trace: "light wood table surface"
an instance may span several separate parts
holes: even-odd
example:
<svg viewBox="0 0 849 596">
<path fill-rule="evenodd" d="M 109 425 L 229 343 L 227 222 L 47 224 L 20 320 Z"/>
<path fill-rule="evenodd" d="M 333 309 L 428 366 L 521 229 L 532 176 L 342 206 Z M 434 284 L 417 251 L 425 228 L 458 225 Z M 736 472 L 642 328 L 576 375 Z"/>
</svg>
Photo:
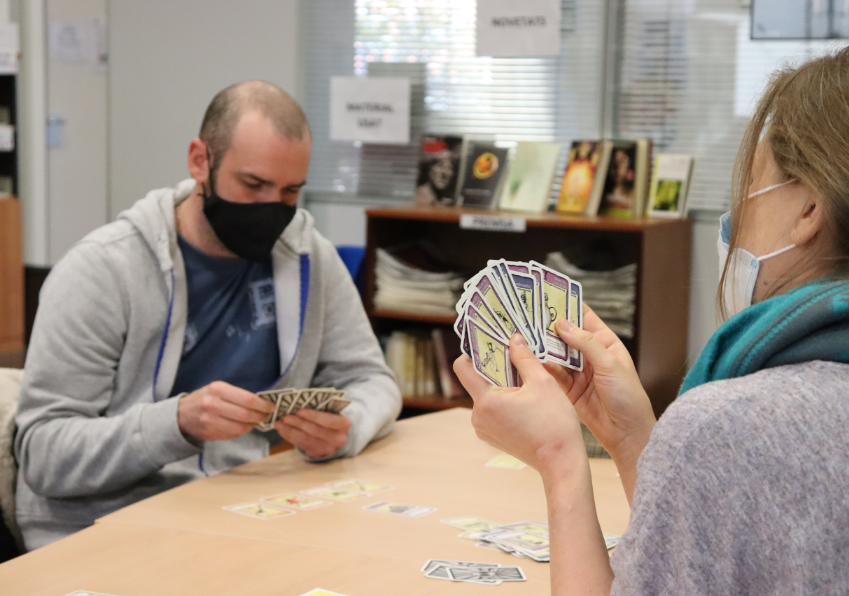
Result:
<svg viewBox="0 0 849 596">
<path fill-rule="evenodd" d="M 462 593 L 545 594 L 549 592 L 549 565 L 474 546 L 476 542 L 457 538 L 461 531 L 439 521 L 448 517 L 477 516 L 499 523 L 547 519 L 542 483 L 534 469 L 499 469 L 483 465 L 501 452 L 477 439 L 470 422 L 470 411 L 459 408 L 400 421 L 391 435 L 371 445 L 359 457 L 318 464 L 306 463 L 292 450 L 168 491 L 103 517 L 94 527 L 0 566 L 0 585 L 16 588 L 8 592 L 62 596 L 77 588 L 125 596 L 136 594 L 268 594 L 296 596 L 318 587 L 353 596 L 403 593 L 410 596 L 450 592 Z M 355 502 L 341 503 L 270 520 L 258 520 L 224 510 L 224 506 L 253 501 L 278 493 L 297 492 L 350 477 L 392 485 L 392 489 Z M 426 579 L 419 569 L 430 558 L 519 565 L 530 581 L 487 586 Z M 594 458 L 591 462 L 595 495 L 602 530 L 620 535 L 628 525 L 629 508 L 613 462 Z M 436 512 L 417 519 L 363 510 L 364 506 L 383 500 L 437 508 Z"/>
</svg>

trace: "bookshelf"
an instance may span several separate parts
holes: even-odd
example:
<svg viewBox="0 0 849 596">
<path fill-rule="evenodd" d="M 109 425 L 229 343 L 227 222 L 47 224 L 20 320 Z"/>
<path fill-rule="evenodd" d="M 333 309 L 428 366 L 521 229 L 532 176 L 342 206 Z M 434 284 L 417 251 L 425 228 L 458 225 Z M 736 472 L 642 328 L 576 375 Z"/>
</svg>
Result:
<svg viewBox="0 0 849 596">
<path fill-rule="evenodd" d="M 604 246 L 619 266 L 637 263 L 637 278 L 633 337 L 622 340 L 634 359 L 640 377 L 658 416 L 673 401 L 686 371 L 692 225 L 688 219 L 591 217 L 554 213 L 530 214 L 435 206 L 382 207 L 367 211 L 365 306 L 376 334 L 383 335 L 397 329 L 443 327 L 452 334 L 453 317 L 416 314 L 374 309 L 376 250 L 420 239 L 433 243 L 462 271 L 473 273 L 484 267 L 488 259 L 533 260 L 544 262 L 548 252 L 585 247 Z M 521 219 L 525 232 L 493 231 L 460 227 L 462 215 L 504 218 L 513 222 Z M 471 404 L 469 399 L 446 399 L 440 396 L 405 397 L 405 406 L 430 410 Z M 586 295 L 585 299 L 592 305 L 592 295 Z"/>
<path fill-rule="evenodd" d="M 22 256 L 21 209 L 19 201 L 14 198 L 0 199 L 0 355 L 8 356 L 23 351 L 24 347 L 24 276 Z"/>
</svg>

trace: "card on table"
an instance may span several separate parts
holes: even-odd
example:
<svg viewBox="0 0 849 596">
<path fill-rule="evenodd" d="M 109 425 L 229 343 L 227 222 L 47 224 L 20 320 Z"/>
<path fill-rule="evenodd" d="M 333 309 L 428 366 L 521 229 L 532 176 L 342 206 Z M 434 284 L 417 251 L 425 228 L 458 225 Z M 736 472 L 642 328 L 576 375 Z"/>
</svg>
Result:
<svg viewBox="0 0 849 596">
<path fill-rule="evenodd" d="M 358 491 L 366 493 L 370 495 L 384 491 L 393 489 L 393 486 L 357 479 L 347 479 L 328 483 L 327 486 L 339 489 L 346 489 Z"/>
<path fill-rule="evenodd" d="M 502 528 L 532 534 L 543 537 L 547 539 L 549 538 L 549 527 L 547 523 L 535 521 L 522 521 L 503 525 Z"/>
<path fill-rule="evenodd" d="M 265 503 L 257 502 L 252 503 L 246 503 L 223 507 L 225 510 L 241 514 L 255 519 L 266 520 L 284 517 L 290 515 L 294 515 L 293 511 Z"/>
<path fill-rule="evenodd" d="M 303 596 L 344 596 L 344 595 L 331 591 L 323 589 L 316 588 L 302 595 Z"/>
<path fill-rule="evenodd" d="M 314 497 L 342 502 L 348 502 L 370 497 L 370 494 L 362 491 L 324 486 L 311 489 L 304 490 L 300 492 Z"/>
<path fill-rule="evenodd" d="M 476 517 L 461 517 L 459 518 L 442 519 L 441 522 L 456 528 L 469 532 L 484 532 L 493 531 L 501 526 L 498 524 L 482 518 Z"/>
<path fill-rule="evenodd" d="M 261 498 L 260 502 L 269 503 L 298 510 L 309 510 L 331 505 L 332 502 L 313 497 L 295 494 L 287 494 L 285 493 Z"/>
<path fill-rule="evenodd" d="M 507 454 L 500 454 L 488 461 L 485 465 L 487 467 L 510 469 L 522 469 L 526 467 L 526 464 L 514 457 Z"/>
<path fill-rule="evenodd" d="M 416 518 L 425 516 L 436 511 L 435 508 L 426 507 L 386 501 L 382 501 L 365 507 L 364 510 L 374 511 Z"/>
<path fill-rule="evenodd" d="M 501 583 L 495 576 L 495 571 L 498 567 L 484 567 L 468 568 L 446 567 L 449 578 L 453 581 L 462 581 L 471 583 L 475 583 L 491 585 L 497 585 Z"/>
</svg>

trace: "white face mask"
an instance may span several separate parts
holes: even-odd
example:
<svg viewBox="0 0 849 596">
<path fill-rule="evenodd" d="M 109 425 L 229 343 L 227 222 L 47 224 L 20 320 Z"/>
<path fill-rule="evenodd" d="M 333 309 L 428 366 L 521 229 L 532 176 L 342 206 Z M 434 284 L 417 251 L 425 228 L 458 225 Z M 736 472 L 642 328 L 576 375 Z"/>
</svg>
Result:
<svg viewBox="0 0 849 596">
<path fill-rule="evenodd" d="M 725 282 L 723 297 L 730 318 L 751 305 L 759 268 L 761 262 L 786 252 L 796 247 L 795 243 L 784 248 L 760 257 L 756 257 L 751 253 L 738 247 L 733 255 L 729 270 L 730 278 Z M 721 276 L 728 258 L 730 233 L 731 212 L 721 215 L 718 243 L 719 263 L 719 272 Z M 796 181 L 791 180 L 780 184 L 777 184 L 748 195 L 747 200 L 761 195 Z"/>
</svg>

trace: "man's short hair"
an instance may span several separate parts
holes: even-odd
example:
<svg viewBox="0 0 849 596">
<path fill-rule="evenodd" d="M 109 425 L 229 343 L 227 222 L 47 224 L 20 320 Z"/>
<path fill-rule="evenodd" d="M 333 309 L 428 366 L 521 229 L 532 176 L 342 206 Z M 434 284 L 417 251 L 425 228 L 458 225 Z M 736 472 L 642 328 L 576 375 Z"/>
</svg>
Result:
<svg viewBox="0 0 849 596">
<path fill-rule="evenodd" d="M 217 93 L 207 108 L 200 129 L 199 138 L 207 144 L 213 161 L 213 168 L 219 164 L 230 147 L 234 130 L 243 114 L 249 111 L 256 110 L 272 122 L 279 135 L 291 140 L 303 140 L 309 133 L 307 119 L 299 104 L 286 92 L 274 84 L 258 80 L 238 83 L 230 86 Z"/>
</svg>

